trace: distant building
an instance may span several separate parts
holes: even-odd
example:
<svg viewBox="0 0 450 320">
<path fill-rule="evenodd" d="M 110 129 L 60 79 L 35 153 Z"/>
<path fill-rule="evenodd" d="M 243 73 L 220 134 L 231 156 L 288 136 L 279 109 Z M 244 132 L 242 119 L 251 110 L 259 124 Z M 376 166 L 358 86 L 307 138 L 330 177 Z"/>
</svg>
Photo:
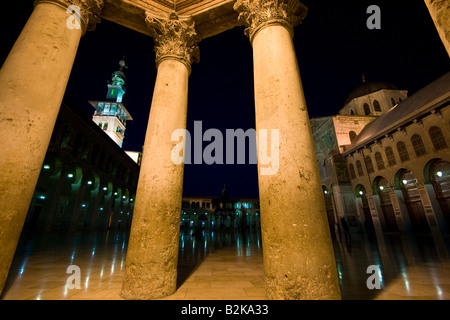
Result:
<svg viewBox="0 0 450 320">
<path fill-rule="evenodd" d="M 448 119 L 450 119 L 450 73 L 447 73 L 399 104 L 364 128 L 358 136 L 342 155 L 347 161 L 352 187 L 355 193 L 358 212 L 363 226 L 385 232 L 398 231 L 448 233 L 450 226 L 450 127 Z"/>
<path fill-rule="evenodd" d="M 119 230 L 124 230 L 130 226 L 139 172 L 139 166 L 97 125 L 88 117 L 74 107 L 63 104 L 60 110 L 50 143 L 29 210 L 24 227 L 25 232 L 65 232 L 104 230 L 110 229 Z"/>
<path fill-rule="evenodd" d="M 354 229 L 359 227 L 358 218 L 358 213 L 354 198 L 354 193 L 347 167 L 346 159 L 342 157 L 342 153 L 346 151 L 364 128 L 373 121 L 407 98 L 407 91 L 398 89 L 393 85 L 381 82 L 367 82 L 363 77 L 363 83 L 350 93 L 338 115 L 311 119 L 311 123 L 318 164 L 321 177 L 330 228 L 334 230 L 342 218 L 346 219 L 350 227 Z"/>
<path fill-rule="evenodd" d="M 183 197 L 181 217 L 181 226 L 187 229 L 197 230 L 201 229 L 208 230 L 228 230 L 241 229 L 260 228 L 260 213 L 259 200 L 252 198 L 230 198 L 226 189 L 224 188 L 221 196 L 207 197 Z"/>
<path fill-rule="evenodd" d="M 448 233 L 450 225 L 450 151 L 448 147 L 450 136 L 449 124 L 447 120 L 450 116 L 450 72 L 443 76 L 408 98 L 406 91 L 396 89 L 393 85 L 382 83 L 365 83 L 350 94 L 339 115 L 311 120 L 317 155 L 330 227 L 334 230 L 345 218 L 352 230 L 362 230 L 372 232 L 423 232 Z"/>
</svg>

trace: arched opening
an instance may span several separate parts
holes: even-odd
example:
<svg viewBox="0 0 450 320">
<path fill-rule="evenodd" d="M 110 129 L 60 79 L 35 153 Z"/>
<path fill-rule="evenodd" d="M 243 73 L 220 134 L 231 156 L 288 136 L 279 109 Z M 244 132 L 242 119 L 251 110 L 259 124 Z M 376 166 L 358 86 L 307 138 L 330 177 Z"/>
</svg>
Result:
<svg viewBox="0 0 450 320">
<path fill-rule="evenodd" d="M 332 192 L 329 190 L 324 186 L 322 186 L 326 209 L 329 225 L 331 231 L 335 231 L 335 226 L 336 222 L 335 217 Z"/>
<path fill-rule="evenodd" d="M 369 115 L 371 112 L 370 106 L 366 103 L 363 105 L 364 113 L 365 115 Z"/>
<path fill-rule="evenodd" d="M 381 106 L 378 100 L 374 100 L 373 104 L 374 108 L 374 111 L 379 112 L 381 112 L 382 111 Z"/>
<path fill-rule="evenodd" d="M 410 159 L 408 151 L 404 142 L 401 141 L 397 143 L 397 149 L 401 162 L 409 161 Z"/>
<path fill-rule="evenodd" d="M 406 205 L 412 228 L 414 232 L 428 232 L 430 231 L 428 223 L 423 205 L 417 185 L 418 181 L 412 172 L 404 169 L 398 172 L 398 184 L 402 192 L 405 205 Z"/>
<path fill-rule="evenodd" d="M 429 168 L 428 177 L 433 186 L 437 200 L 444 216 L 447 226 L 450 227 L 450 162 L 440 159 L 434 161 Z"/>
<path fill-rule="evenodd" d="M 425 146 L 422 139 L 420 135 L 416 134 L 414 134 L 411 138 L 411 142 L 413 146 L 416 156 L 418 157 L 427 153 L 426 152 Z"/>
<path fill-rule="evenodd" d="M 371 214 L 371 212 L 369 204 L 367 197 L 367 192 L 364 186 L 360 184 L 356 186 L 355 192 L 356 198 L 360 201 L 359 205 L 361 208 L 363 213 L 364 219 L 364 227 L 367 233 L 375 233 L 375 230 Z"/>
<path fill-rule="evenodd" d="M 357 137 L 357 135 L 355 131 L 350 131 L 349 134 L 350 141 L 353 142 L 356 137 Z"/>
<path fill-rule="evenodd" d="M 387 180 L 383 177 L 377 177 L 374 181 L 373 185 L 374 193 L 378 195 L 380 201 L 381 209 L 383 213 L 385 224 L 385 232 L 397 232 L 399 231 L 397 223 L 393 206 L 391 200 L 389 189 L 391 187 Z"/>
<path fill-rule="evenodd" d="M 436 126 L 434 126 L 429 129 L 429 135 L 433 145 L 433 146 L 436 152 L 437 151 L 447 148 L 447 143 L 444 137 L 440 128 Z"/>
</svg>

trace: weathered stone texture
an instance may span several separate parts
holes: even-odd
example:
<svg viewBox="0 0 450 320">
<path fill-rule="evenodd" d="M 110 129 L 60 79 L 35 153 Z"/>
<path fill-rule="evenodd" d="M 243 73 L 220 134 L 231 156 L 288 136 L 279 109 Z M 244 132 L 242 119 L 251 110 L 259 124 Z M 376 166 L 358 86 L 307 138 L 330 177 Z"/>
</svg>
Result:
<svg viewBox="0 0 450 320">
<path fill-rule="evenodd" d="M 426 5 L 427 5 L 432 18 L 436 26 L 437 30 L 446 49 L 450 57 L 450 0 L 425 0 Z"/>
</svg>

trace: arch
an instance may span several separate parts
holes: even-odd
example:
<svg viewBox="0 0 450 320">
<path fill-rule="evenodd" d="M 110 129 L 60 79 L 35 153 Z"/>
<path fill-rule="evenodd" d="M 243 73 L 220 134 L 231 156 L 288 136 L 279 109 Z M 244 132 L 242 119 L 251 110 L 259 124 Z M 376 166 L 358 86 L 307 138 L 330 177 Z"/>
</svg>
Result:
<svg viewBox="0 0 450 320">
<path fill-rule="evenodd" d="M 364 174 L 361 162 L 359 161 L 361 160 L 357 160 L 356 162 L 356 166 L 358 174 L 358 176 L 364 176 Z"/>
<path fill-rule="evenodd" d="M 393 166 L 397 165 L 397 164 L 394 153 L 391 147 L 387 146 L 389 147 L 386 147 L 385 152 L 388 163 L 388 166 Z"/>
<path fill-rule="evenodd" d="M 394 209 L 392 203 L 390 194 L 389 189 L 391 186 L 387 180 L 387 179 L 382 176 L 377 176 L 373 182 L 373 191 L 374 195 L 378 195 L 380 202 L 380 204 L 384 219 L 385 223 L 385 232 L 397 232 L 399 231 L 395 215 Z"/>
<path fill-rule="evenodd" d="M 425 167 L 426 181 L 430 181 L 433 187 L 436 199 L 441 209 L 446 223 L 449 228 L 450 226 L 450 162 L 442 159 L 432 159 Z"/>
<path fill-rule="evenodd" d="M 434 126 L 430 128 L 428 132 L 435 151 L 438 151 L 444 149 L 448 147 L 447 143 L 440 127 Z"/>
<path fill-rule="evenodd" d="M 364 158 L 364 159 L 366 167 L 368 173 L 374 173 L 375 169 L 374 171 L 373 161 L 372 163 L 372 159 L 369 155 Z"/>
<path fill-rule="evenodd" d="M 425 146 L 421 137 L 419 134 L 414 134 L 411 138 L 411 142 L 415 153 L 417 157 L 424 155 L 426 152 Z"/>
<path fill-rule="evenodd" d="M 380 152 L 376 152 L 375 155 L 375 159 L 377 166 L 378 170 L 382 170 L 385 169 L 384 161 Z"/>
<path fill-rule="evenodd" d="M 357 137 L 357 135 L 355 131 L 350 131 L 349 134 L 350 141 L 353 142 L 356 137 Z"/>
<path fill-rule="evenodd" d="M 399 155 L 401 162 L 409 161 L 410 159 L 408 151 L 404 142 L 403 141 L 399 141 L 396 146 L 397 147 L 397 151 Z"/>
<path fill-rule="evenodd" d="M 364 218 L 364 222 L 363 222 L 366 232 L 370 233 L 374 233 L 375 231 L 370 208 L 367 196 L 367 191 L 363 184 L 358 184 L 355 188 L 355 192 L 357 204 L 362 211 L 363 216 Z"/>
<path fill-rule="evenodd" d="M 335 231 L 335 227 L 336 223 L 334 207 L 333 203 L 333 199 L 332 190 L 328 190 L 327 186 L 322 186 L 323 193 L 324 197 L 327 215 L 330 231 Z"/>
<path fill-rule="evenodd" d="M 392 96 L 391 101 L 393 107 L 397 105 L 397 104 L 394 98 Z"/>
<path fill-rule="evenodd" d="M 378 100 L 374 100 L 373 104 L 374 108 L 375 113 L 376 112 L 380 112 L 382 111 L 381 106 Z"/>
<path fill-rule="evenodd" d="M 371 112 L 371 110 L 369 104 L 365 103 L 363 106 L 364 113 L 365 115 L 369 115 Z"/>
<path fill-rule="evenodd" d="M 398 171 L 398 183 L 403 195 L 403 199 L 408 212 L 412 227 L 414 232 L 429 232 L 430 230 L 426 216 L 425 211 L 420 194 L 418 188 L 418 180 L 411 171 L 404 169 Z"/>
<path fill-rule="evenodd" d="M 354 166 L 351 162 L 349 165 L 349 171 L 350 179 L 352 180 L 356 179 L 356 174 Z"/>
</svg>

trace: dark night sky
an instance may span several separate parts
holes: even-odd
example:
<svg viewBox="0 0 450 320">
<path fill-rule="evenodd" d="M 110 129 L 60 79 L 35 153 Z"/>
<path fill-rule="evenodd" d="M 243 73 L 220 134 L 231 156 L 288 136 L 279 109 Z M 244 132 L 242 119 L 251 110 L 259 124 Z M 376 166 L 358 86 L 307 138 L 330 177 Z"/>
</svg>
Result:
<svg viewBox="0 0 450 320">
<path fill-rule="evenodd" d="M 296 27 L 294 41 L 310 117 L 334 115 L 341 109 L 348 94 L 361 83 L 361 74 L 365 74 L 368 81 L 384 81 L 413 93 L 449 70 L 450 61 L 427 10 L 423 0 L 369 1 L 355 1 L 303 0 L 309 9 L 308 15 L 302 25 Z M 89 32 L 82 38 L 66 93 L 66 98 L 79 106 L 82 111 L 91 116 L 93 109 L 87 101 L 103 99 L 106 94 L 106 84 L 124 54 L 129 68 L 127 72 L 127 89 L 123 102 L 135 120 L 128 123 L 123 149 L 140 151 L 144 141 L 156 73 L 154 60 L 153 39 L 103 19 L 94 32 Z M 242 26 L 211 38 L 204 39 L 200 44 L 200 63 L 193 66 L 189 84 L 188 129 L 192 132 L 194 120 L 203 121 L 203 131 L 209 128 L 246 130 L 255 126 L 254 113 L 252 49 Z M 225 183 L 231 196 L 242 197 L 258 197 L 256 165 L 185 165 L 184 195 L 219 195 Z M 3 62 L 32 11 L 32 1 L 15 1 L 0 21 L 1 46 L 0 59 Z M 380 5 L 382 15 L 382 30 L 369 30 L 366 26 L 367 15 L 366 10 L 370 4 Z"/>
</svg>

